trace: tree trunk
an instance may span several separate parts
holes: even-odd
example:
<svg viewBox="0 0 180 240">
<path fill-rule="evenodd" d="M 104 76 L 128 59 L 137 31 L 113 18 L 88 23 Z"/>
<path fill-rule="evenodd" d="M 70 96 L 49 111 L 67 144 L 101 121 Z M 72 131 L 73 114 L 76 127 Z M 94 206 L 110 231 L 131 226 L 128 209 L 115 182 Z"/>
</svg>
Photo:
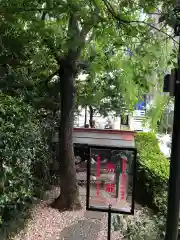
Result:
<svg viewBox="0 0 180 240">
<path fill-rule="evenodd" d="M 73 210 L 80 209 L 81 205 L 79 199 L 79 194 L 78 187 L 76 179 L 76 173 L 74 157 L 74 152 L 72 135 L 73 129 L 74 114 L 75 94 L 75 83 L 76 65 L 74 61 L 70 61 L 67 56 L 65 59 L 61 60 L 60 71 L 59 69 L 60 83 L 61 105 L 61 113 L 59 133 L 59 163 L 60 185 L 60 195 L 51 205 L 52 207 L 62 211 L 65 210 Z"/>
<path fill-rule="evenodd" d="M 91 129 L 93 126 L 93 110 L 92 106 L 89 106 L 90 114 L 90 120 L 89 121 Z"/>
<path fill-rule="evenodd" d="M 87 123 L 87 104 L 85 107 L 85 113 L 84 126 L 85 127 Z"/>
</svg>

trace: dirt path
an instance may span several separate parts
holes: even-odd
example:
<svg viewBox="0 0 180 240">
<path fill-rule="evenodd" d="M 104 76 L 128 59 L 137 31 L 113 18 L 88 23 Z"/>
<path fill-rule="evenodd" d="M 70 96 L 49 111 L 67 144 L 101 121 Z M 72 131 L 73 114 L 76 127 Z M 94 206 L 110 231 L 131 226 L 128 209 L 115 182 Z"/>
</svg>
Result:
<svg viewBox="0 0 180 240">
<path fill-rule="evenodd" d="M 59 189 L 54 187 L 53 191 L 47 192 L 47 200 L 42 202 L 32 209 L 31 215 L 31 219 L 29 219 L 26 226 L 13 240 L 75 240 L 107 240 L 107 215 L 104 213 L 85 211 L 85 199 L 82 195 L 81 200 L 84 207 L 81 211 L 69 212 L 65 212 L 61 213 L 55 209 L 51 209 L 48 205 L 59 193 Z M 112 240 L 121 240 L 120 232 L 112 232 Z"/>
</svg>

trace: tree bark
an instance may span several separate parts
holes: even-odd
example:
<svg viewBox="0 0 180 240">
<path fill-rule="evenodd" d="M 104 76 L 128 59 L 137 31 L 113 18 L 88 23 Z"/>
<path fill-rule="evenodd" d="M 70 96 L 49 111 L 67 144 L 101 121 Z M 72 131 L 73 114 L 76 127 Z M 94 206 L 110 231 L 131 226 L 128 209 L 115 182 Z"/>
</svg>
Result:
<svg viewBox="0 0 180 240">
<path fill-rule="evenodd" d="M 94 114 L 92 106 L 89 106 L 90 114 L 90 120 L 89 121 L 91 129 L 93 126 L 93 112 Z"/>
<path fill-rule="evenodd" d="M 85 107 L 85 113 L 84 124 L 84 128 L 86 126 L 87 122 L 87 104 Z"/>
<path fill-rule="evenodd" d="M 79 194 L 78 187 L 76 179 L 76 173 L 74 157 L 74 152 L 72 135 L 73 129 L 74 114 L 75 96 L 75 85 L 76 65 L 75 61 L 71 61 L 68 56 L 61 61 L 59 72 L 60 80 L 61 107 L 61 112 L 59 134 L 59 164 L 60 186 L 60 195 L 51 205 L 52 207 L 57 209 L 61 211 L 68 210 L 76 210 L 82 208 L 79 199 Z"/>
</svg>

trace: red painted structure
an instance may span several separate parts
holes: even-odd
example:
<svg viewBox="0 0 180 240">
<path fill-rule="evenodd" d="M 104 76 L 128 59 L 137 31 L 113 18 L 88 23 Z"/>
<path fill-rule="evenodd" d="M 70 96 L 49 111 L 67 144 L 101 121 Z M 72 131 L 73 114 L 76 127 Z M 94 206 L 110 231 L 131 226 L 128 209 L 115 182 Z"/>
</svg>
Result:
<svg viewBox="0 0 180 240">
<path fill-rule="evenodd" d="M 74 128 L 73 131 L 73 139 L 74 143 L 83 144 L 87 144 L 96 146 L 100 146 L 119 147 L 134 147 L 135 145 L 134 140 L 135 132 L 131 131 L 127 131 L 110 129 L 104 129 L 84 128 Z"/>
</svg>

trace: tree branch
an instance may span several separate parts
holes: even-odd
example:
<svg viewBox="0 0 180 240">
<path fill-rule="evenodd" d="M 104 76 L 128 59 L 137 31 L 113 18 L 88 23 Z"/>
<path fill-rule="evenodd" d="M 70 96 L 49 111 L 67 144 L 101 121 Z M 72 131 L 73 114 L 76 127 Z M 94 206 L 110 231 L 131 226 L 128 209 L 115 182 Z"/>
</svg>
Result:
<svg viewBox="0 0 180 240">
<path fill-rule="evenodd" d="M 88 33 L 92 27 L 92 25 L 88 24 L 87 26 L 85 23 L 81 30 L 80 29 L 78 25 L 78 21 L 74 13 L 72 13 L 69 20 L 68 32 L 69 38 L 68 44 L 70 44 L 68 53 L 67 54 L 67 58 L 71 61 L 77 60 L 79 58 L 81 50 L 84 47 L 85 43 L 86 37 Z M 75 42 L 75 46 L 74 44 Z"/>
<path fill-rule="evenodd" d="M 144 24 L 164 34 L 174 41 L 174 42 L 178 44 L 178 43 L 174 38 L 174 37 L 170 35 L 166 32 L 163 31 L 163 30 L 156 27 L 150 23 L 144 21 L 134 20 L 130 21 L 122 19 L 121 18 L 121 17 L 116 14 L 112 6 L 108 1 L 104 0 L 102 0 L 104 3 L 107 9 L 113 18 L 114 18 L 119 22 L 127 24 L 135 23 L 140 24 Z"/>
<path fill-rule="evenodd" d="M 56 9 L 60 10 L 65 8 L 62 7 L 57 7 L 41 8 L 26 8 L 28 9 L 21 7 L 0 7 L 0 13 L 10 13 L 25 12 L 38 12 L 47 11 L 58 10 Z"/>
<path fill-rule="evenodd" d="M 60 70 L 58 70 L 54 72 L 50 75 L 44 80 L 42 80 L 35 85 L 38 86 L 42 84 L 43 84 L 47 85 L 49 81 L 51 81 L 54 76 L 58 75 L 59 71 Z"/>
<path fill-rule="evenodd" d="M 60 58 L 57 53 L 57 49 L 55 47 L 50 41 L 48 38 L 44 38 L 44 37 L 43 35 L 43 40 L 44 42 L 51 51 L 52 55 L 54 55 L 56 62 L 57 60 L 58 65 L 60 65 Z M 44 22 L 44 26 L 45 26 L 45 18 L 48 12 L 48 10 L 44 10 L 41 17 L 41 21 L 42 21 Z"/>
<path fill-rule="evenodd" d="M 43 84 L 47 85 L 50 80 L 51 82 L 51 80 L 54 76 L 58 74 L 58 70 L 54 72 L 50 75 L 44 80 L 44 79 L 36 83 L 35 83 L 32 81 L 26 81 L 19 83 L 15 83 L 9 84 L 9 82 L 5 80 L 1 80 L 0 83 L 0 89 L 6 88 L 7 87 L 15 90 L 19 89 L 23 89 L 25 88 L 29 90 L 31 90 L 35 87 L 39 86 Z"/>
</svg>

